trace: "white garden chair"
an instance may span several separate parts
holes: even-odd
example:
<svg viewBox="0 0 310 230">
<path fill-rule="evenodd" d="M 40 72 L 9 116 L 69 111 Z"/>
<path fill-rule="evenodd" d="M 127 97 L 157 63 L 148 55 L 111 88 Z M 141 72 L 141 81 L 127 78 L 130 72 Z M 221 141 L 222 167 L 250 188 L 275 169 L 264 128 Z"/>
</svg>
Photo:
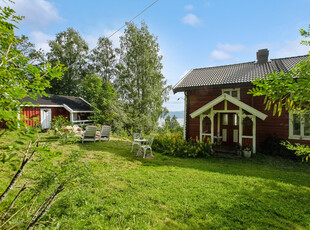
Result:
<svg viewBox="0 0 310 230">
<path fill-rule="evenodd" d="M 102 125 L 100 133 L 99 140 L 100 141 L 105 138 L 109 140 L 110 140 L 110 137 L 111 127 L 106 125 Z"/>
<path fill-rule="evenodd" d="M 91 141 L 95 142 L 96 140 L 96 135 L 97 127 L 95 126 L 86 126 L 86 130 L 84 132 L 82 136 L 82 143 L 84 143 L 84 141 Z"/>
<path fill-rule="evenodd" d="M 134 145 L 138 145 L 139 148 L 141 145 L 141 141 L 140 140 L 142 136 L 142 134 L 140 133 L 134 133 L 133 136 L 133 140 L 131 152 L 133 152 L 134 146 Z"/>
<path fill-rule="evenodd" d="M 152 149 L 151 147 L 154 139 L 153 135 L 152 137 L 148 138 L 145 144 L 146 145 L 141 145 L 139 151 L 140 152 L 142 152 L 143 149 L 143 158 L 145 158 L 148 148 L 149 149 L 151 153 L 151 156 L 154 157 L 154 155 L 152 153 Z"/>
</svg>

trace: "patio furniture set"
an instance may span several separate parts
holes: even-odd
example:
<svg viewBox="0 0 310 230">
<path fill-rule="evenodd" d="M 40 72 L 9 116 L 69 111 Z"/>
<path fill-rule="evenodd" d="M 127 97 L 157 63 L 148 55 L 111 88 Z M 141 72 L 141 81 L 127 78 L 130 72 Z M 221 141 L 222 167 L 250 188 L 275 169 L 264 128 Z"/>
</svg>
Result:
<svg viewBox="0 0 310 230">
<path fill-rule="evenodd" d="M 83 143 L 87 141 L 97 142 L 95 141 L 98 140 L 100 141 L 105 139 L 110 140 L 110 137 L 111 127 L 106 125 L 102 125 L 100 131 L 97 131 L 97 126 L 91 125 L 86 126 L 85 131 L 83 131 L 83 129 L 76 125 L 72 126 L 68 126 L 63 129 L 64 132 L 60 134 L 62 135 L 66 135 L 69 133 L 74 133 L 75 138 L 76 137 L 80 137 L 82 142 Z"/>
<path fill-rule="evenodd" d="M 143 153 L 143 158 L 147 157 L 146 156 L 147 150 L 150 150 L 151 156 L 151 157 L 155 157 L 154 156 L 152 153 L 152 148 L 151 148 L 154 138 L 153 136 L 147 139 L 146 138 L 142 138 L 142 134 L 140 133 L 134 133 L 133 138 L 133 140 L 131 152 L 133 152 L 135 144 L 136 145 L 138 146 L 138 150 L 136 154 L 137 157 Z"/>
</svg>

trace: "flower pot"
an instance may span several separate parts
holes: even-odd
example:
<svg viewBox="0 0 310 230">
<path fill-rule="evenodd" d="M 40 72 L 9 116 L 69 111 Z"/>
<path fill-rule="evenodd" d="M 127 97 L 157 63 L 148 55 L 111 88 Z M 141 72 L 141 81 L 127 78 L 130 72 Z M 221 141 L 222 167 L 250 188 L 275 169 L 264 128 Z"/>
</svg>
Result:
<svg viewBox="0 0 310 230">
<path fill-rule="evenodd" d="M 246 158 L 250 158 L 251 156 L 251 151 L 245 150 L 243 152 L 243 156 Z"/>
</svg>

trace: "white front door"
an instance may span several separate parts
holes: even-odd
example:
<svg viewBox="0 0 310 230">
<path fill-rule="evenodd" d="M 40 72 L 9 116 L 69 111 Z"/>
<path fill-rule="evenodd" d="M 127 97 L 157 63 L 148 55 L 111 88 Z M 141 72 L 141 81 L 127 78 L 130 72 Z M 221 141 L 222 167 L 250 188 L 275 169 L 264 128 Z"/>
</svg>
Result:
<svg viewBox="0 0 310 230">
<path fill-rule="evenodd" d="M 42 129 L 47 129 L 51 127 L 51 122 L 52 118 L 51 120 L 52 116 L 51 109 L 41 109 L 40 113 L 41 117 L 41 123 Z"/>
</svg>

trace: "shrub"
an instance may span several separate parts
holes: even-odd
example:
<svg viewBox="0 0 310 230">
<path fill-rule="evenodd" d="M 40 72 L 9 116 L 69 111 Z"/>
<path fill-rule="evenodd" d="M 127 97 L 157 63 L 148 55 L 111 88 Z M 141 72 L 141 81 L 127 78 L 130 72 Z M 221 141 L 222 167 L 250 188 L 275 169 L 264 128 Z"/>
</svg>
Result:
<svg viewBox="0 0 310 230">
<path fill-rule="evenodd" d="M 180 134 L 166 134 L 164 135 L 160 135 L 155 137 L 154 139 L 153 146 L 152 146 L 154 150 L 162 153 L 166 155 L 169 155 L 179 157 L 206 157 L 210 155 L 212 150 L 212 146 L 210 140 L 210 139 L 200 142 L 197 138 L 196 140 L 184 141 L 183 136 Z"/>
<path fill-rule="evenodd" d="M 284 140 L 274 135 L 269 135 L 271 136 L 267 136 L 263 143 L 261 145 L 261 149 L 263 154 L 275 156 L 279 156 L 292 159 L 296 159 L 296 155 L 295 157 L 294 151 L 288 149 L 282 144 L 281 144 Z"/>
</svg>

